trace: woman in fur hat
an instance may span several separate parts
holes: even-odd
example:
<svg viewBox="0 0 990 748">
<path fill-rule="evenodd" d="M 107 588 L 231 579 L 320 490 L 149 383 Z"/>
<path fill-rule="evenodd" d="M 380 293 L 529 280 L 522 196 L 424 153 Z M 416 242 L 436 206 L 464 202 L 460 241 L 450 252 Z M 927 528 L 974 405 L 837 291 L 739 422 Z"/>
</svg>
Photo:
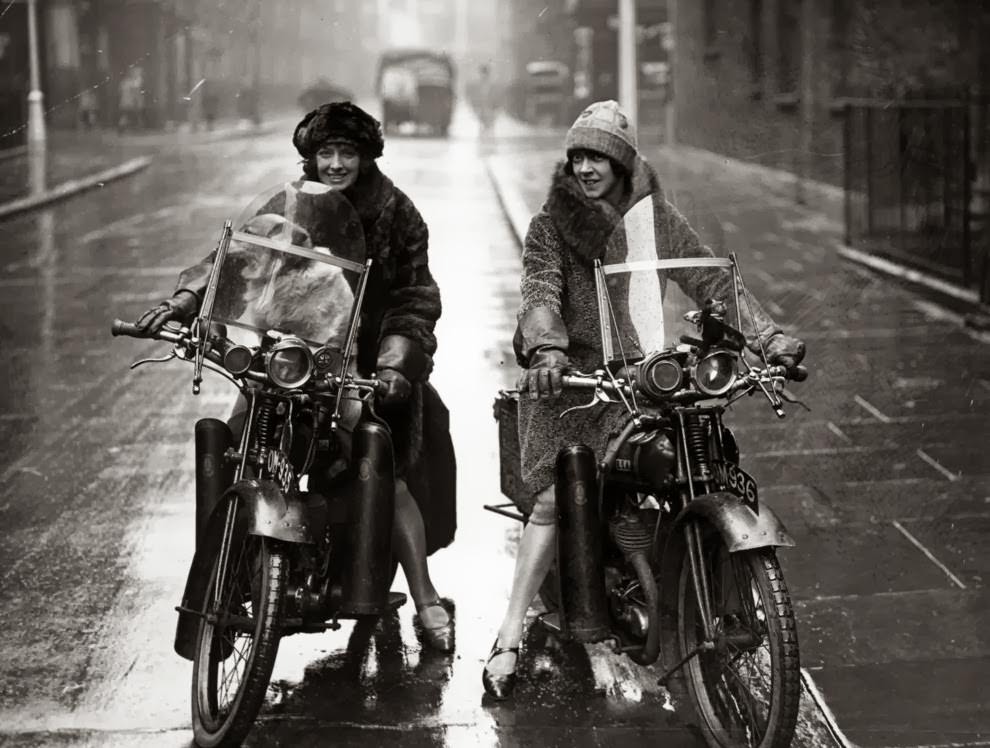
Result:
<svg viewBox="0 0 990 748">
<path fill-rule="evenodd" d="M 428 383 L 437 344 L 433 329 L 441 313 L 441 298 L 428 264 L 428 229 L 412 200 L 381 172 L 375 160 L 383 154 L 384 142 L 379 121 L 351 102 L 332 102 L 307 113 L 294 130 L 293 143 L 302 158 L 304 177 L 343 192 L 357 211 L 362 224 L 367 256 L 374 259 L 368 282 L 357 345 L 358 370 L 364 374 L 375 373 L 389 388 L 380 401 L 382 414 L 391 427 L 396 459 L 396 511 L 393 534 L 393 551 L 407 579 L 416 610 L 417 630 L 429 646 L 448 653 L 454 649 L 454 626 L 446 602 L 442 602 L 430 578 L 427 556 L 452 542 L 456 526 L 455 495 L 455 461 L 449 433 L 448 413 L 436 390 Z M 173 297 L 146 313 L 137 323 L 151 331 L 159 330 L 169 319 L 184 319 L 194 314 L 202 298 L 196 283 L 186 282 L 194 275 L 202 286 L 202 273 L 185 272 Z M 316 232 L 312 237 L 314 244 L 323 244 Z"/>
<path fill-rule="evenodd" d="M 582 112 L 565 136 L 566 160 L 557 165 L 544 207 L 531 221 L 524 243 L 521 306 L 514 343 L 518 363 L 524 368 L 518 387 L 524 395 L 519 398 L 519 430 L 523 481 L 531 502 L 525 508 L 530 516 L 519 544 L 510 599 L 482 677 L 486 692 L 498 700 L 512 696 L 525 615 L 552 563 L 556 540 L 554 482 L 555 458 L 562 447 L 583 443 L 601 454 L 618 424 L 609 423 L 599 410 L 580 410 L 559 421 L 564 409 L 583 404 L 587 396 L 563 392 L 562 376 L 567 367 L 586 372 L 600 366 L 602 355 L 593 263 L 603 257 L 611 234 L 627 210 L 645 197 L 662 192 L 654 169 L 638 153 L 634 128 L 615 101 L 594 102 Z M 654 201 L 656 225 L 666 226 L 667 243 L 657 247 L 661 258 L 712 255 L 680 212 L 664 199 Z M 794 366 L 804 357 L 804 343 L 783 333 L 758 304 L 754 304 L 755 328 L 748 330 L 748 343 L 758 351 L 757 332 L 761 335 L 771 362 Z M 701 306 L 710 298 L 733 298 L 730 275 L 722 269 L 708 268 L 670 273 L 681 289 Z"/>
</svg>

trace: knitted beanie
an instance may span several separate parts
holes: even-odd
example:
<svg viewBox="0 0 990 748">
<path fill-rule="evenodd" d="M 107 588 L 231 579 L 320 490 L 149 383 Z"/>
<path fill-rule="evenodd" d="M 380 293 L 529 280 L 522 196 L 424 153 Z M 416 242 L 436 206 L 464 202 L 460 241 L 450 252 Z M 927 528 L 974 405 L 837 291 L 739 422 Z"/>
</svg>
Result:
<svg viewBox="0 0 990 748">
<path fill-rule="evenodd" d="M 573 150 L 585 149 L 597 152 L 614 159 L 629 171 L 633 171 L 637 149 L 637 137 L 634 127 L 616 101 L 608 100 L 592 103 L 580 114 L 565 136 L 565 150 L 569 156 Z"/>
</svg>

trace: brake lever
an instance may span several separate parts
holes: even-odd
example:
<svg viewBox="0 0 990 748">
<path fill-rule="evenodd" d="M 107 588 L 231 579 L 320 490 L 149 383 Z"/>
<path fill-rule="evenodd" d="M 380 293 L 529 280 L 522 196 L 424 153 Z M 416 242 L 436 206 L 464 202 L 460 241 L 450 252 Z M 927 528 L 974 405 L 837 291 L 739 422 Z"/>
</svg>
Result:
<svg viewBox="0 0 990 748">
<path fill-rule="evenodd" d="M 600 386 L 597 386 L 590 401 L 586 404 L 569 408 L 562 412 L 558 418 L 560 419 L 572 412 L 591 409 L 600 403 L 610 404 L 616 402 L 610 398 Z M 599 376 L 599 384 L 603 379 Z"/>
<path fill-rule="evenodd" d="M 787 402 L 799 405 L 808 412 L 811 412 L 811 408 L 802 401 L 794 396 L 788 389 L 782 388 L 779 392 L 780 398 Z"/>
<path fill-rule="evenodd" d="M 169 355 L 156 358 L 151 358 L 141 359 L 132 363 L 129 367 L 132 370 L 137 368 L 142 365 L 152 363 L 165 363 L 178 357 L 174 349 L 168 354 Z"/>
</svg>

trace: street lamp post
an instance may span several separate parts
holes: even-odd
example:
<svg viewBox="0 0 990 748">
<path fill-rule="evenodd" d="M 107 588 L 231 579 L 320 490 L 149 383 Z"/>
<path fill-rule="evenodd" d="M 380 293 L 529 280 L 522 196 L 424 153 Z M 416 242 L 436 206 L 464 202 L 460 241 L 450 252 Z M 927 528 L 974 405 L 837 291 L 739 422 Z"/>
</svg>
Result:
<svg viewBox="0 0 990 748">
<path fill-rule="evenodd" d="M 30 80 L 30 91 L 28 95 L 28 125 L 27 140 L 29 148 L 43 148 L 46 140 L 46 134 L 44 117 L 43 98 L 40 82 L 40 69 L 38 45 L 37 15 L 36 0 L 27 0 L 28 24 L 29 56 Z"/>
<path fill-rule="evenodd" d="M 636 0 L 619 0 L 619 86 L 620 102 L 635 128 L 638 124 L 638 97 Z"/>
</svg>

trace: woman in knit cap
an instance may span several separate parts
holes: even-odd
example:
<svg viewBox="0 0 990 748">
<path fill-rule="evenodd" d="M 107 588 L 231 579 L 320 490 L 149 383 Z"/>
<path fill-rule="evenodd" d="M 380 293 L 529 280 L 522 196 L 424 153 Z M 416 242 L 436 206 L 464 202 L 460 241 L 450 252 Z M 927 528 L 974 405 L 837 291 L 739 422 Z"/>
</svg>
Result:
<svg viewBox="0 0 990 748">
<path fill-rule="evenodd" d="M 427 556 L 452 542 L 456 526 L 454 454 L 450 438 L 448 412 L 435 389 L 428 383 L 437 344 L 433 329 L 441 313 L 440 293 L 428 266 L 428 228 L 412 201 L 381 172 L 375 160 L 383 154 L 384 142 L 379 121 L 351 102 L 332 102 L 309 112 L 294 129 L 293 143 L 303 160 L 303 180 L 318 181 L 344 194 L 357 211 L 362 225 L 367 257 L 374 260 L 368 280 L 357 343 L 357 366 L 363 376 L 374 372 L 389 388 L 380 401 L 381 413 L 390 426 L 395 450 L 396 506 L 392 548 L 405 574 L 416 609 L 416 630 L 432 648 L 449 653 L 454 648 L 454 626 L 446 600 L 442 602 L 430 578 Z M 193 268 L 183 273 L 175 295 L 147 313 L 136 323 L 153 333 L 171 319 L 185 319 L 195 313 L 201 301 L 204 274 Z M 329 215 L 326 221 L 310 220 L 308 229 L 314 244 L 323 245 L 320 229 L 334 230 L 338 223 Z M 299 200 L 307 198 L 305 189 L 294 191 Z"/>
<path fill-rule="evenodd" d="M 579 410 L 560 420 L 561 412 L 575 405 L 585 405 L 586 395 L 563 392 L 562 377 L 565 370 L 592 371 L 603 362 L 593 261 L 603 258 L 610 237 L 627 210 L 647 196 L 662 194 L 656 171 L 638 154 L 635 128 L 615 101 L 595 102 L 581 113 L 564 138 L 566 160 L 556 166 L 545 205 L 531 221 L 524 243 L 521 287 L 522 299 L 514 345 L 518 363 L 524 370 L 519 381 L 519 432 L 523 480 L 530 502 L 523 508 L 530 516 L 520 541 L 509 602 L 482 677 L 486 692 L 497 700 L 512 696 L 525 615 L 554 558 L 556 533 L 554 469 L 559 449 L 583 443 L 600 455 L 617 427 L 601 409 Z M 713 255 L 675 207 L 661 197 L 653 202 L 656 225 L 665 226 L 665 242 L 656 248 L 660 258 L 709 256 Z M 803 342 L 784 334 L 759 305 L 754 303 L 752 328 L 746 331 L 751 350 L 759 351 L 758 332 L 771 362 L 795 367 L 804 357 Z M 730 273 L 717 267 L 671 273 L 672 279 L 701 307 L 710 298 L 733 299 Z"/>
</svg>

